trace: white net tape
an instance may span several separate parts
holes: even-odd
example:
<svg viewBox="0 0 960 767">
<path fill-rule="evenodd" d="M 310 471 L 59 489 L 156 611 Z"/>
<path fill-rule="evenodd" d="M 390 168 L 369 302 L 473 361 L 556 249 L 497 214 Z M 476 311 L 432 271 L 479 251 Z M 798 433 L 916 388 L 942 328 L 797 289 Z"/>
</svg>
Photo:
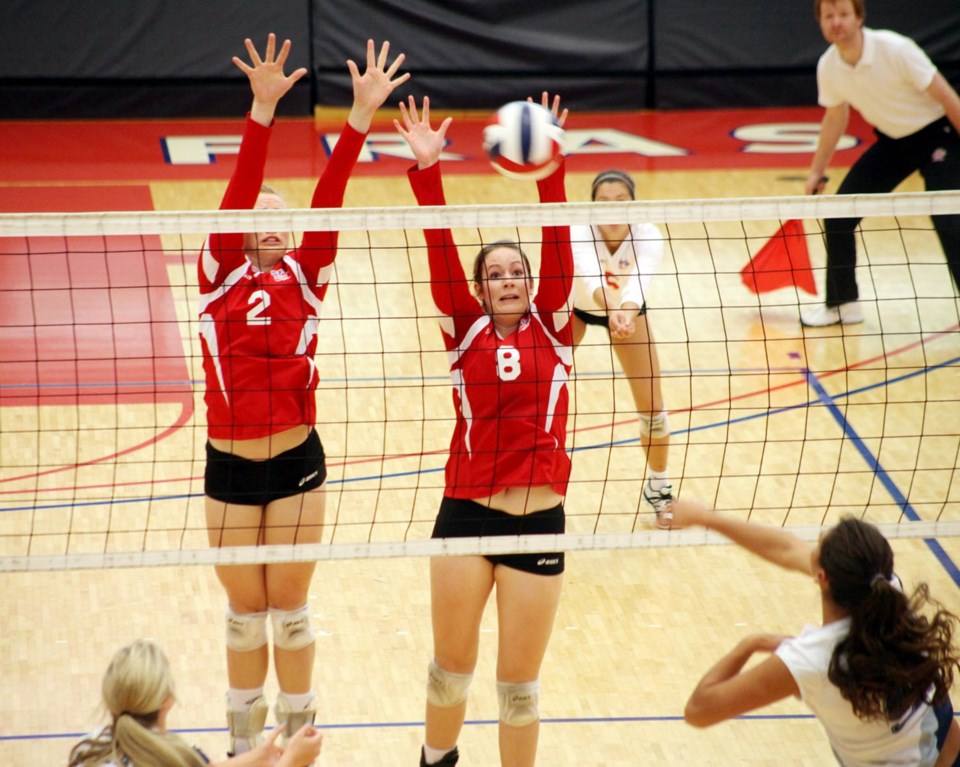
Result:
<svg viewBox="0 0 960 767">
<path fill-rule="evenodd" d="M 0 237 L 135 235 L 254 231 L 346 231 L 413 230 L 438 227 L 457 228 L 480 228 L 510 225 L 531 226 L 589 224 L 614 224 L 629 220 L 664 224 L 887 216 L 898 217 L 955 214 L 960 210 L 960 192 L 941 192 L 838 196 L 788 196 L 757 198 L 732 198 L 594 203 L 528 204 L 470 206 L 363 208 L 321 210 L 301 209 L 243 211 L 174 211 L 0 214 Z"/>
<path fill-rule="evenodd" d="M 957 477 L 959 389 L 943 377 L 956 374 L 960 348 L 957 301 L 927 216 L 960 214 L 960 191 L 882 195 L 781 197 L 644 202 L 233 211 L 0 214 L 0 238 L 41 239 L 163 235 L 163 252 L 178 254 L 183 275 L 195 268 L 197 244 L 207 232 L 336 230 L 344 233 L 331 293 L 366 290 L 366 274 L 346 274 L 357 262 L 357 250 L 379 251 L 372 265 L 392 255 L 407 260 L 411 293 L 427 284 L 427 276 L 409 264 L 423 255 L 422 228 L 453 228 L 464 255 L 485 239 L 484 230 L 543 226 L 644 221 L 661 225 L 667 238 L 671 295 L 651 303 L 651 322 L 668 360 L 665 400 L 684 455 L 673 476 L 695 497 L 795 531 L 812 540 L 841 513 L 865 514 L 893 539 L 960 536 L 960 482 Z M 611 373 L 578 363 L 571 417 L 574 479 L 567 505 L 567 534 L 429 540 L 440 489 L 439 472 L 452 423 L 447 378 L 435 363 L 442 353 L 435 312 L 418 299 L 399 309 L 390 304 L 399 282 L 381 285 L 361 317 L 340 316 L 341 350 L 318 360 L 323 382 L 345 407 L 317 425 L 322 438 L 342 427 L 346 458 L 376 467 L 330 480 L 326 543 L 285 546 L 207 548 L 196 476 L 183 493 L 140 498 L 123 488 L 122 440 L 116 437 L 116 473 L 101 485 L 75 483 L 82 491 L 42 487 L 39 478 L 58 465 L 57 444 L 83 442 L 89 421 L 119 432 L 126 412 L 119 396 L 111 417 L 87 413 L 84 405 L 64 406 L 51 416 L 26 407 L 1 408 L 0 441 L 0 571 L 218 564 L 708 545 L 726 543 L 712 532 L 637 530 L 637 500 L 643 467 L 637 439 L 616 431 L 637 418 Z M 810 243 L 818 241 L 817 219 L 864 217 L 863 232 L 879 231 L 896 245 L 893 256 L 864 253 L 878 316 L 861 334 L 805 336 L 798 323 L 763 316 L 765 306 L 799 307 L 796 289 L 778 304 L 749 294 L 724 292 L 755 245 L 787 219 L 805 219 Z M 417 335 L 399 364 L 381 348 L 362 351 L 380 358 L 381 377 L 351 377 L 350 322 L 378 322 L 380 314 L 415 323 L 398 331 Z M 777 368 L 776 345 L 792 344 L 811 360 L 830 349 L 847 363 L 816 371 L 847 383 L 840 394 L 778 399 L 790 385 L 806 390 L 802 369 Z M 858 407 L 875 409 L 882 424 L 899 408 L 914 422 L 909 431 L 832 434 L 814 410 L 842 419 Z M 937 269 L 933 288 L 890 288 L 883 269 L 917 267 Z M 178 287 L 185 349 L 195 335 L 195 287 L 187 276 Z M 386 436 L 391 416 L 366 417 L 364 407 L 410 421 L 414 445 Z M 852 465 L 847 455 L 850 444 L 871 446 L 876 439 L 878 460 Z M 19 459 L 16 434 L 39 452 L 30 479 Z M 881 463 L 894 448 L 913 452 L 885 477 Z M 189 451 L 201 444 L 204 425 L 199 414 L 190 423 Z M 834 451 L 834 462 L 808 470 L 809 452 Z M 829 484 L 828 495 L 801 497 L 803 482 Z M 778 428 L 768 417 L 801 411 L 804 419 Z M 900 396 L 894 386 L 911 379 L 923 380 L 918 393 Z M 145 513 L 123 516 L 114 509 L 131 500 L 146 506 Z M 159 433 L 171 420 L 157 412 L 144 428 Z M 590 411 L 591 385 L 611 402 Z M 763 466 L 744 479 L 738 472 L 757 455 Z M 853 501 L 844 501 L 845 483 L 867 488 Z M 17 295 L 12 289 L 6 297 L 28 304 L 47 298 Z M 576 472 L 592 453 L 603 453 L 587 472 Z M 746 324 L 731 323 L 728 311 L 750 314 Z M 367 502 L 376 510 L 363 513 L 353 536 L 354 515 Z M 791 451 L 799 456 L 790 469 L 777 465 Z M 362 244 L 343 245 L 350 233 L 365 233 Z M 615 452 L 627 443 L 634 452 L 620 461 Z M 167 482 L 156 466 L 148 472 L 152 481 Z M 898 486 L 908 489 L 881 497 L 879 489 Z M 164 503 L 183 506 L 167 519 Z M 203 461 L 195 454 L 186 458 L 194 471 Z M 461 240 L 460 230 L 473 231 L 473 244 Z M 196 373 L 186 389 L 203 390 Z M 393 233 L 390 245 L 379 244 L 380 233 Z M 705 313 L 707 325 L 694 326 L 696 313 Z M 351 409 L 351 398 L 374 397 Z M 610 366 L 617 367 L 609 348 L 603 345 Z M 429 320 L 420 335 L 416 322 Z"/>
</svg>

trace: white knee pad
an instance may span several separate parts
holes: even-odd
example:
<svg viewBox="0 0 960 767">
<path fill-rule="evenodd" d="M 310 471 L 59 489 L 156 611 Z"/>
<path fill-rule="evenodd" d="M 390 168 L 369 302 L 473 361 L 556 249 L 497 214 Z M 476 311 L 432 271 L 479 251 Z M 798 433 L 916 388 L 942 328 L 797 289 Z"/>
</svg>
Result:
<svg viewBox="0 0 960 767">
<path fill-rule="evenodd" d="M 499 720 L 505 724 L 516 727 L 522 727 L 540 719 L 539 709 L 540 687 L 539 679 L 524 683 L 517 683 L 497 682 L 497 687 L 499 706 Z"/>
<path fill-rule="evenodd" d="M 432 659 L 428 667 L 427 700 L 430 704 L 442 708 L 449 708 L 466 701 L 473 674 L 459 674 L 447 671 L 439 667 Z"/>
<path fill-rule="evenodd" d="M 640 428 L 642 436 L 656 438 L 664 438 L 670 436 L 670 429 L 667 410 L 663 410 L 662 412 L 654 416 L 644 413 L 639 414 Z"/>
<path fill-rule="evenodd" d="M 291 611 L 284 611 L 270 607 L 270 613 L 273 629 L 273 638 L 274 646 L 283 650 L 292 651 L 300 650 L 315 641 L 315 636 L 312 626 L 308 604 L 298 609 Z"/>
<path fill-rule="evenodd" d="M 259 649 L 267 644 L 266 618 L 268 613 L 263 612 L 244 614 L 237 614 L 228 606 L 226 616 L 226 644 L 229 649 L 240 652 L 247 652 Z"/>
</svg>

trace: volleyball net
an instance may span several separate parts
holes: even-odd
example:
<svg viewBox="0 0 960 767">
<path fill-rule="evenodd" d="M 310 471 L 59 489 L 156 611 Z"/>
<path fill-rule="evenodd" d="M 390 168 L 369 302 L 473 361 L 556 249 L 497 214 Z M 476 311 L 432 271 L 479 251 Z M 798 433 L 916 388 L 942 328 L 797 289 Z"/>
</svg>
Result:
<svg viewBox="0 0 960 767">
<path fill-rule="evenodd" d="M 960 214 L 960 192 L 846 197 L 780 197 L 643 202 L 322 210 L 206 211 L 0 215 L 0 571 L 257 562 L 701 545 L 726 541 L 703 530 L 658 531 L 640 493 L 646 467 L 636 407 L 614 351 L 602 328 L 590 328 L 575 355 L 567 446 L 573 459 L 565 534 L 431 540 L 454 419 L 448 363 L 430 293 L 423 228 L 451 228 L 465 262 L 489 241 L 519 240 L 538 269 L 540 225 L 655 223 L 664 235 L 665 254 L 645 296 L 671 428 L 669 472 L 675 492 L 747 519 L 784 526 L 810 539 L 846 513 L 877 523 L 888 537 L 939 537 L 960 535 L 960 319 L 956 291 L 929 216 Z M 317 418 L 329 470 L 324 542 L 294 546 L 209 548 L 204 517 L 203 472 L 206 435 L 201 351 L 198 338 L 196 258 L 209 232 L 339 230 L 340 248 L 319 328 Z M 863 324 L 802 329 L 798 311 L 823 301 L 823 218 L 864 217 L 857 236 Z M 812 262 L 812 274 L 794 257 L 800 240 Z M 758 259 L 773 246 L 772 261 Z"/>
</svg>

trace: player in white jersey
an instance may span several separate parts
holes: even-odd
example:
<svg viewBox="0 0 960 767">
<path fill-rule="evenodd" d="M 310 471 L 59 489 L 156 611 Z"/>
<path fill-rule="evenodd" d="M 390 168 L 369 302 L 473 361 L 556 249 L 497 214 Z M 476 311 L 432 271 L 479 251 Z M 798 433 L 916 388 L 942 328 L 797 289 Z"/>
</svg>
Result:
<svg viewBox="0 0 960 767">
<path fill-rule="evenodd" d="M 449 230 L 426 230 L 432 296 L 442 316 L 440 326 L 450 362 L 456 423 L 446 466 L 446 487 L 433 534 L 434 538 L 563 533 L 564 527 L 563 501 L 571 469 L 565 446 L 569 373 L 571 366 L 572 261 L 568 227 L 544 227 L 541 245 L 540 284 L 535 296 L 529 261 L 517 243 L 501 241 L 485 246 L 475 259 L 473 279 L 468 282 Z M 425 740 L 420 765 L 455 765 L 458 759 L 457 740 L 464 721 L 467 695 L 478 655 L 481 617 L 495 585 L 499 627 L 497 678 L 501 764 L 528 767 L 535 762 L 539 729 L 539 675 L 559 602 L 564 564 L 563 551 L 520 555 L 439 557 L 431 559 L 431 592 L 434 650 L 428 673 Z M 402 120 L 394 123 L 411 148 L 418 164 L 407 174 L 420 205 L 444 205 L 439 161 L 450 117 L 435 131 L 430 124 L 428 99 L 424 98 L 421 115 L 411 97 L 408 106 L 401 104 Z M 565 202 L 563 162 L 555 172 L 538 183 L 541 202 Z M 553 100 L 552 111 L 562 125 L 567 113 L 559 114 L 559 99 Z M 542 104 L 551 108 L 546 93 Z"/>
<path fill-rule="evenodd" d="M 674 503 L 674 516 L 681 525 L 711 528 L 751 552 L 783 568 L 812 577 L 820 593 L 822 625 L 806 626 L 796 638 L 767 634 L 749 635 L 703 676 L 686 705 L 685 720 L 702 728 L 749 712 L 791 696 L 799 697 L 813 711 L 826 733 L 839 763 L 845 767 L 950 767 L 960 762 L 960 726 L 954 719 L 949 693 L 955 673 L 960 669 L 960 654 L 952 641 L 958 619 L 930 598 L 926 584 L 919 585 L 909 597 L 894 572 L 894 555 L 889 543 L 874 525 L 847 516 L 812 544 L 781 528 L 754 524 L 713 512 L 694 502 L 679 500 Z M 767 658 L 743 670 L 755 653 L 766 654 Z"/>
<path fill-rule="evenodd" d="M 655 225 L 646 223 L 570 227 L 576 280 L 573 337 L 575 349 L 581 344 L 589 325 L 600 325 L 607 330 L 609 340 L 628 382 L 639 417 L 641 440 L 647 459 L 647 475 L 641 490 L 643 499 L 654 509 L 657 527 L 669 530 L 673 525 L 670 509 L 674 492 L 667 473 L 670 436 L 668 416 L 663 402 L 658 355 L 647 317 L 647 292 L 663 254 L 663 235 Z M 601 202 L 635 200 L 635 182 L 626 172 L 607 169 L 594 178 L 591 189 L 591 200 Z"/>
</svg>

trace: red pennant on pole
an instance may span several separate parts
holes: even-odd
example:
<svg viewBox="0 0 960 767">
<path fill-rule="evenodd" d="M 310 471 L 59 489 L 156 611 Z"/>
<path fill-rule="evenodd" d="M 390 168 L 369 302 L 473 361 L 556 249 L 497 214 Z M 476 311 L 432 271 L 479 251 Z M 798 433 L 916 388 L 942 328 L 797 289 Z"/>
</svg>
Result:
<svg viewBox="0 0 960 767">
<path fill-rule="evenodd" d="M 794 286 L 813 295 L 817 294 L 802 222 L 794 219 L 786 221 L 741 271 L 741 277 L 744 284 L 750 291 L 757 294 L 768 292 L 785 287 Z"/>
</svg>

